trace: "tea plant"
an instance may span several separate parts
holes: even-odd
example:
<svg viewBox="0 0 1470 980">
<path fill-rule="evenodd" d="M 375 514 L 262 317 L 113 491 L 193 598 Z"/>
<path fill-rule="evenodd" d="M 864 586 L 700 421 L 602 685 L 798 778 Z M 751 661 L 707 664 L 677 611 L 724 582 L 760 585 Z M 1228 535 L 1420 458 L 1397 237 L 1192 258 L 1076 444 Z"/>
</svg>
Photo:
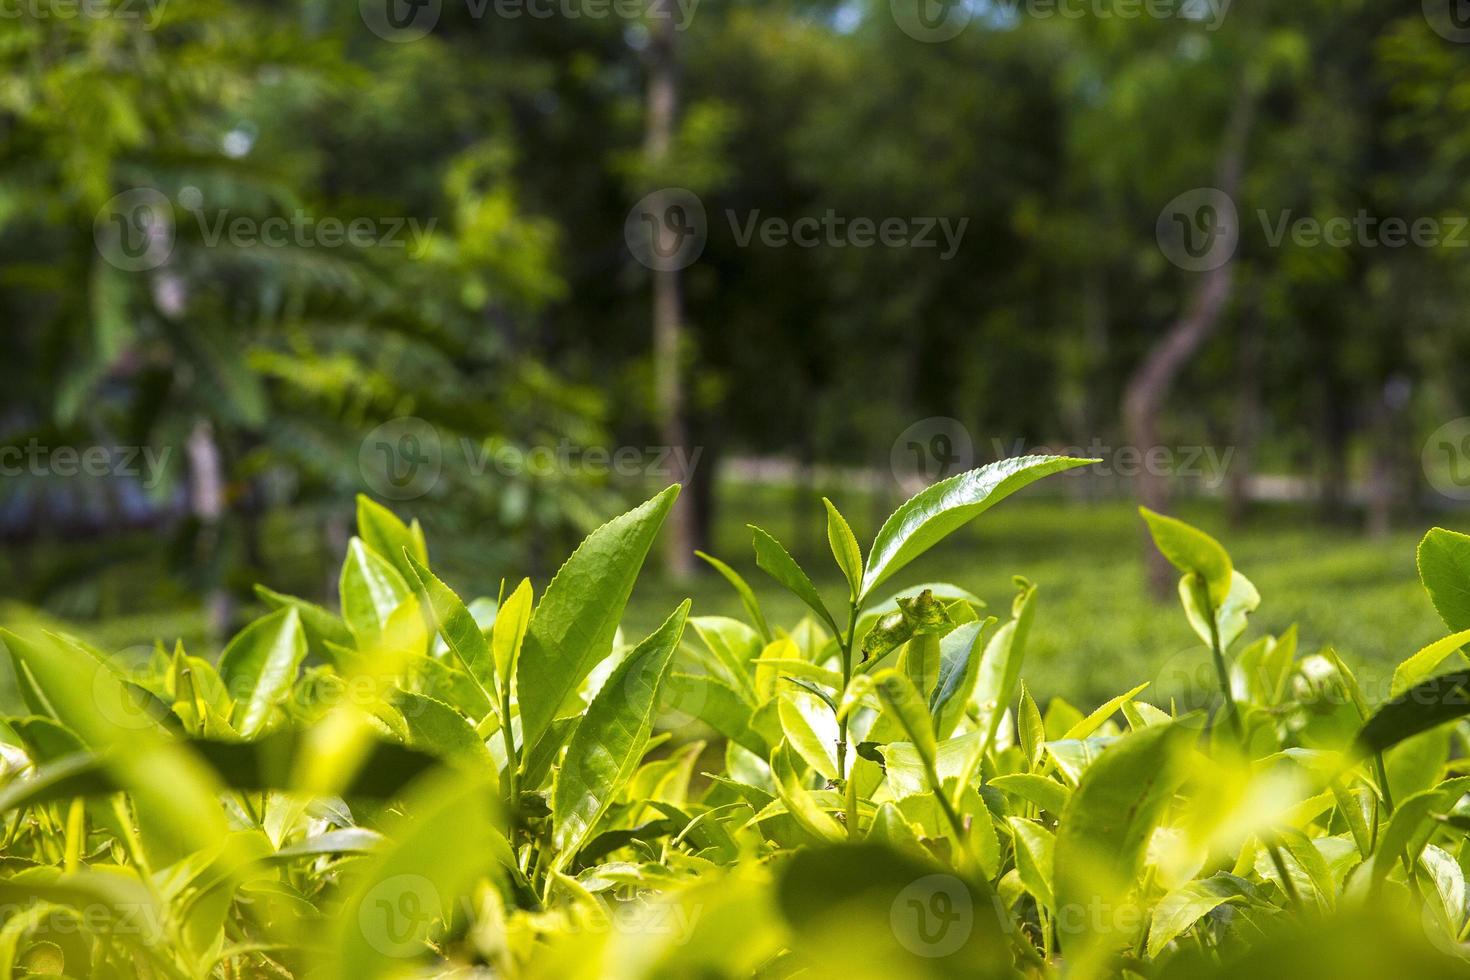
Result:
<svg viewBox="0 0 1470 980">
<path fill-rule="evenodd" d="M 342 569 L 338 612 L 260 588 L 270 612 L 243 629 L 214 660 L 160 645 L 144 664 L 125 664 L 64 633 L 3 632 L 28 714 L 2 725 L 0 980 L 23 973 L 108 977 L 604 976 L 608 977 L 1307 976 L 1465 976 L 1470 779 L 1461 756 L 1469 746 L 1470 537 L 1436 528 L 1420 547 L 1421 578 L 1452 633 L 1401 663 L 1384 698 L 1371 696 L 1330 648 L 1306 654 L 1295 631 L 1246 639 L 1258 592 L 1213 537 L 1164 515 L 1142 514 L 1158 548 L 1180 570 L 1179 601 L 1210 665 L 1207 688 L 1156 692 L 1143 682 L 1086 713 L 1055 697 L 1042 706 L 1021 676 L 1042 603 L 1039 587 L 1019 578 L 1011 607 L 991 616 L 977 597 L 946 583 L 878 593 L 892 575 L 1009 494 L 1088 460 L 1025 456 L 962 474 L 924 490 L 890 516 L 865 554 L 836 505 L 824 500 L 831 553 L 849 588 L 834 610 L 778 540 L 753 527 L 755 564 L 812 611 L 788 630 L 772 626 L 748 581 L 717 557 L 703 556 L 737 591 L 748 619 L 691 616 L 687 601 L 647 638 L 627 643 L 618 626 L 638 573 L 678 491 L 674 486 L 591 534 L 539 594 L 528 580 L 467 603 L 432 572 L 423 530 L 364 498 Z"/>
</svg>

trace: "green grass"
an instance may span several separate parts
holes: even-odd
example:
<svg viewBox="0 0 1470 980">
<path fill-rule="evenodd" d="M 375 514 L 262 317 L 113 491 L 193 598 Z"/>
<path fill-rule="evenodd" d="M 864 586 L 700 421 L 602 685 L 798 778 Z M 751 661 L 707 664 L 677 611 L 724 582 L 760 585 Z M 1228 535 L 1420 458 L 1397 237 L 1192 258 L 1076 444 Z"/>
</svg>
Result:
<svg viewBox="0 0 1470 980">
<path fill-rule="evenodd" d="M 893 590 L 930 581 L 950 581 L 984 598 L 997 616 L 1007 616 L 1016 574 L 1039 584 L 1037 619 L 1028 651 L 1026 675 L 1039 700 L 1058 695 L 1089 706 L 1149 679 L 1166 699 L 1180 671 L 1207 669 L 1208 657 L 1191 632 L 1176 600 L 1155 601 L 1147 594 L 1144 577 L 1144 532 L 1133 503 L 1121 500 L 1088 503 L 1032 494 L 1006 502 L 896 575 Z M 1422 530 L 1403 530 L 1372 540 L 1351 529 L 1324 527 L 1296 508 L 1264 509 L 1242 528 L 1227 528 L 1216 504 L 1186 500 L 1174 508 L 1175 514 L 1218 536 L 1263 596 L 1245 640 L 1299 623 L 1302 654 L 1333 645 L 1359 673 L 1373 697 L 1396 663 L 1447 632 L 1418 583 L 1413 555 Z M 799 525 L 791 491 L 726 487 L 716 536 L 717 552 L 751 582 L 773 624 L 793 625 L 805 608 L 755 567 L 746 522 L 760 524 L 791 547 L 835 610 L 844 599 L 845 588 L 827 550 L 820 500 L 801 509 L 810 520 Z M 685 585 L 652 575 L 639 583 L 625 625 L 630 634 L 651 631 L 684 595 L 693 596 L 695 614 L 743 616 L 737 597 L 720 578 L 707 574 Z M 876 531 L 877 508 L 834 487 L 827 492 L 843 507 L 865 549 Z"/>
</svg>

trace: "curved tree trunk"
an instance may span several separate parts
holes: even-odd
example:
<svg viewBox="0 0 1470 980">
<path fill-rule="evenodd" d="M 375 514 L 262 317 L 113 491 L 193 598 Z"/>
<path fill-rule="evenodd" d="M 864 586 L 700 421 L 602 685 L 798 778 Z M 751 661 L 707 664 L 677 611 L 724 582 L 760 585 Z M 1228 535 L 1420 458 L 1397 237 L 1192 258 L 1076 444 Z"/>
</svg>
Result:
<svg viewBox="0 0 1470 980">
<path fill-rule="evenodd" d="M 1218 268 L 1202 273 L 1182 315 L 1159 340 L 1126 384 L 1123 405 L 1123 417 L 1131 445 L 1145 456 L 1158 442 L 1158 419 L 1179 374 L 1217 327 L 1233 295 L 1233 266 L 1229 260 Z M 1218 188 L 1234 199 L 1238 192 L 1243 166 L 1244 150 L 1254 106 L 1247 86 L 1243 80 L 1225 134 L 1219 171 Z M 1166 475 L 1150 472 L 1147 466 L 1141 468 L 1136 486 L 1140 502 L 1152 510 L 1165 510 L 1169 499 L 1169 487 Z M 1166 598 L 1172 588 L 1173 574 L 1167 562 L 1145 538 L 1144 543 L 1150 588 L 1156 595 Z"/>
<path fill-rule="evenodd" d="M 1252 297 L 1246 314 L 1239 321 L 1235 414 L 1232 428 L 1233 452 L 1228 472 L 1223 474 L 1226 518 L 1230 525 L 1237 526 L 1243 523 L 1250 505 L 1251 481 L 1254 469 L 1256 447 L 1259 439 L 1262 413 L 1262 372 L 1263 349 L 1259 319 L 1258 297 Z"/>
</svg>

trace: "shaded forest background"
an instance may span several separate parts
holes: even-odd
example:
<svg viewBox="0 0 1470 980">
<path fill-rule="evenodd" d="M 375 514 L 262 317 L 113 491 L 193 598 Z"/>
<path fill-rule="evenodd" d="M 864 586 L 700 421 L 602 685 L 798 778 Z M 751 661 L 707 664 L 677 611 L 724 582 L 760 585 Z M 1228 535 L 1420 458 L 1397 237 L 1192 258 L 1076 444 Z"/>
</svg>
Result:
<svg viewBox="0 0 1470 980">
<path fill-rule="evenodd" d="M 1134 496 L 1161 508 L 1181 494 L 1219 499 L 1223 521 L 1284 500 L 1316 520 L 1377 535 L 1462 505 L 1470 475 L 1468 303 L 1470 38 L 1415 6 L 1336 0 L 1179 6 L 1170 17 L 1126 16 L 1128 3 L 1072 5 L 1064 18 L 1041 4 L 919 3 L 961 29 L 937 41 L 899 0 L 814 3 L 651 0 L 599 18 L 589 0 L 528 8 L 449 1 L 386 8 L 311 0 L 167 0 L 69 17 L 42 2 L 0 22 L 0 312 L 5 324 L 0 440 L 4 594 L 27 608 L 83 621 L 202 607 L 206 632 L 228 634 L 263 579 L 327 599 L 358 491 L 420 517 L 482 589 L 523 568 L 544 579 L 580 536 L 653 484 L 687 480 L 664 569 L 682 576 L 755 486 L 789 488 L 813 542 L 822 531 L 812 489 L 861 490 L 875 516 L 923 481 L 1019 448 L 1104 447 L 1116 473 L 1119 451 L 1167 450 L 1160 472 L 1065 483 L 1067 497 Z M 1164 240 L 1171 203 L 1203 187 L 1221 191 L 1239 210 L 1229 262 L 1185 269 Z M 664 216 L 672 188 L 698 202 L 705 216 L 698 259 L 678 270 L 649 269 L 629 235 L 650 195 Z M 1277 228 L 1361 216 L 1434 221 L 1438 244 L 1390 244 L 1380 230 L 1334 245 Z M 852 220 L 964 228 L 955 248 L 853 244 Z M 828 218 L 850 224 L 813 247 L 742 236 L 754 222 Z M 121 233 L 163 236 L 133 269 L 107 243 L 115 216 Z M 364 220 L 373 232 L 361 243 L 327 244 L 323 222 Z M 1185 454 L 1209 448 L 1219 465 L 1179 472 Z M 316 230 L 265 241 L 268 218 Z"/>
</svg>

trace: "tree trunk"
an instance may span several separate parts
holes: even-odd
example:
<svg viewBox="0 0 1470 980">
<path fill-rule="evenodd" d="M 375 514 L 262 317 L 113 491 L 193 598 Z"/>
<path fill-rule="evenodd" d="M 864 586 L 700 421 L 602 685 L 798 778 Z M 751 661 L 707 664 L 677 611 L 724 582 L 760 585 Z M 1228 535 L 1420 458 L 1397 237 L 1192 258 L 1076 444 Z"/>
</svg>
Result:
<svg viewBox="0 0 1470 980">
<path fill-rule="evenodd" d="M 1103 399 L 1098 397 L 1105 375 L 1110 342 L 1108 327 L 1110 314 L 1105 269 L 1101 263 L 1094 262 L 1086 271 L 1084 291 L 1086 307 L 1083 314 L 1084 332 L 1084 363 L 1081 380 L 1082 393 L 1076 443 L 1086 453 L 1093 440 L 1102 438 Z M 1080 483 L 1088 502 L 1095 502 L 1102 496 L 1103 484 L 1094 467 L 1087 467 L 1082 470 L 1084 478 Z"/>
<path fill-rule="evenodd" d="M 676 462 L 676 481 L 687 485 L 690 475 L 677 461 L 689 459 L 681 360 L 682 353 L 683 305 L 679 270 L 654 270 L 653 274 L 653 347 L 656 405 L 661 439 Z M 672 0 L 654 0 L 649 19 L 647 110 L 645 152 L 650 172 L 658 174 L 667 159 L 677 123 L 679 86 Z M 683 500 L 674 505 L 664 537 L 668 570 L 674 578 L 686 578 L 693 572 L 695 527 L 692 501 Z M 662 215 L 668 206 L 658 196 L 651 201 L 653 213 Z"/>
<path fill-rule="evenodd" d="M 1258 310 L 1253 307 L 1239 321 L 1236 381 L 1236 396 L 1232 439 L 1233 443 L 1228 472 L 1224 474 L 1226 519 L 1232 527 L 1242 524 L 1249 508 L 1250 483 L 1253 473 L 1262 412 L 1262 343 Z"/>
<path fill-rule="evenodd" d="M 1233 293 L 1233 272 L 1231 260 L 1216 268 L 1202 273 L 1181 317 L 1169 328 L 1128 381 L 1123 399 L 1123 414 L 1128 437 L 1135 451 L 1147 455 L 1158 443 L 1158 417 L 1179 374 L 1218 325 Z M 1246 140 L 1254 107 L 1248 89 L 1243 81 L 1225 135 L 1218 178 L 1218 188 L 1233 199 L 1239 188 Z M 1169 493 L 1167 477 L 1143 466 L 1135 486 L 1142 505 L 1160 511 L 1167 508 Z M 1145 549 L 1149 586 L 1156 596 L 1167 597 L 1172 590 L 1174 576 L 1168 563 L 1145 537 Z"/>
<path fill-rule="evenodd" d="M 1366 531 L 1373 537 L 1385 537 L 1391 529 L 1396 514 L 1405 508 L 1411 496 L 1412 482 L 1405 482 L 1405 472 L 1413 463 L 1405 464 L 1410 455 L 1403 448 L 1412 444 L 1412 432 L 1407 424 L 1404 411 L 1409 397 L 1408 383 L 1401 378 L 1391 377 L 1375 390 L 1371 415 L 1372 452 L 1367 487 Z"/>
<path fill-rule="evenodd" d="M 195 424 L 188 439 L 186 449 L 189 462 L 189 496 L 191 515 L 198 524 L 198 539 L 201 562 L 213 580 L 206 597 L 207 627 L 212 638 L 221 638 L 229 634 L 234 614 L 234 603 L 227 587 L 219 579 L 217 552 L 221 546 L 221 524 L 225 508 L 224 473 L 222 458 L 210 421 L 200 418 Z"/>
<path fill-rule="evenodd" d="M 1318 497 L 1319 519 L 1329 524 L 1339 524 L 1345 521 L 1347 508 L 1346 488 L 1349 480 L 1348 455 L 1348 441 L 1351 424 L 1347 407 L 1348 401 L 1347 387 L 1340 377 L 1335 359 L 1330 355 L 1318 361 L 1318 370 L 1323 374 L 1322 403 L 1320 407 L 1317 470 L 1319 474 Z"/>
<path fill-rule="evenodd" d="M 699 455 L 697 460 L 691 457 L 685 492 L 691 517 L 691 553 L 695 549 L 714 554 L 718 553 L 714 535 L 714 516 L 717 505 L 717 472 L 720 453 L 720 437 L 717 429 L 718 423 L 703 417 L 694 432 L 699 445 Z M 704 570 L 703 562 L 695 565 L 696 573 Z"/>
</svg>

